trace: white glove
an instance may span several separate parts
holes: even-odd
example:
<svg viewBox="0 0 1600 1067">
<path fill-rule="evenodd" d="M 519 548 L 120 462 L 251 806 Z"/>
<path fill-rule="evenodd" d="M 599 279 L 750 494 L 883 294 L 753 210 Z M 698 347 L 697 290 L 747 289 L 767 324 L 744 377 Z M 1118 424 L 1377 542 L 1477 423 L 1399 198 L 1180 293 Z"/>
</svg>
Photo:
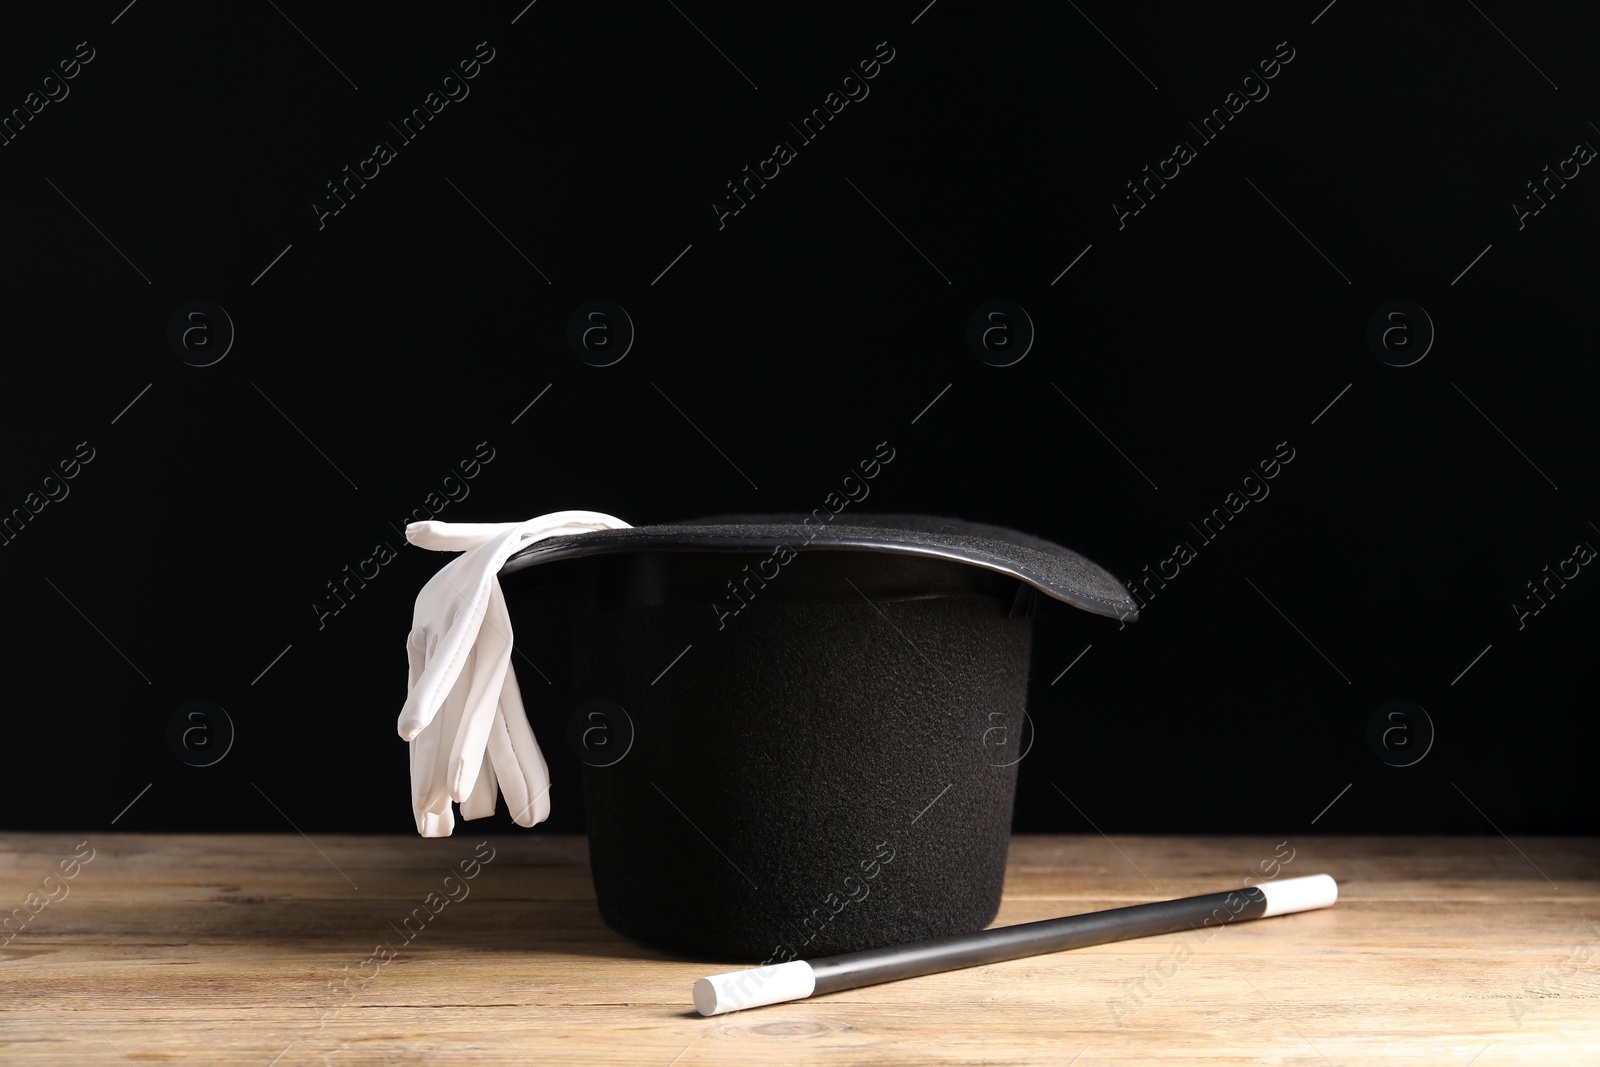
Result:
<svg viewBox="0 0 1600 1067">
<path fill-rule="evenodd" d="M 531 827 L 549 816 L 549 771 L 529 726 L 510 659 L 513 646 L 510 619 L 497 575 L 508 558 L 537 540 L 595 530 L 629 528 L 623 520 L 598 512 L 565 510 L 517 523 L 489 524 L 428 521 L 409 524 L 405 534 L 411 543 L 431 550 L 462 552 L 427 583 L 417 598 L 407 647 L 409 664 L 408 697 L 398 720 L 399 735 L 410 743 L 413 806 L 419 833 L 426 837 L 448 837 L 455 827 L 450 801 L 459 802 L 464 820 L 493 815 L 497 788 L 503 793 L 517 824 Z"/>
</svg>

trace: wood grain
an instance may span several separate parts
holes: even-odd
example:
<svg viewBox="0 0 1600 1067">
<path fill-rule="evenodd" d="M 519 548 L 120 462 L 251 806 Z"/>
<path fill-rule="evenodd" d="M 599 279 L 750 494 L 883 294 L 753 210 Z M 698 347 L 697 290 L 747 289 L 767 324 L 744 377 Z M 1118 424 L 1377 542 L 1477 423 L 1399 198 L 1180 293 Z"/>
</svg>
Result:
<svg viewBox="0 0 1600 1067">
<path fill-rule="evenodd" d="M 467 834 L 448 839 L 279 835 L 0 834 L 0 907 L 30 917 L 0 936 L 0 1063 L 111 1064 L 186 1060 L 214 1064 L 552 1064 L 569 1065 L 926 1064 L 1417 1064 L 1600 1063 L 1600 840 L 1563 838 L 1308 837 L 1294 841 L 1280 877 L 1327 872 L 1339 879 L 1342 899 L 1333 909 L 1249 923 L 1215 933 L 1164 936 L 997 964 L 704 1020 L 691 1010 L 692 980 L 727 966 L 676 959 L 611 933 L 596 912 L 584 838 L 532 834 L 488 838 L 494 856 L 468 880 L 460 869 L 485 839 Z M 1018 836 L 1013 841 L 999 925 L 1243 886 L 1260 864 L 1288 851 L 1266 838 Z M 67 879 L 59 864 L 92 849 L 94 856 Z M 399 949 L 391 961 L 372 956 L 384 942 Z"/>
</svg>

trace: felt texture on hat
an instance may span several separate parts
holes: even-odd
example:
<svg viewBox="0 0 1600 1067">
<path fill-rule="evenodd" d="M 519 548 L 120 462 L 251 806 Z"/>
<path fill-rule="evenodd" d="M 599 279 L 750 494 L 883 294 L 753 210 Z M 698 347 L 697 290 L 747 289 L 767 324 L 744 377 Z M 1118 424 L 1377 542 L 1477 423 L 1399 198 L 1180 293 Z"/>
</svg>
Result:
<svg viewBox="0 0 1600 1067">
<path fill-rule="evenodd" d="M 944 559 L 851 552 L 800 553 L 734 620 L 718 619 L 696 594 L 748 556 L 664 551 L 570 561 L 558 567 L 574 576 L 574 699 L 608 701 L 628 711 L 634 733 L 628 755 L 612 765 L 583 767 L 591 862 L 601 915 L 618 932 L 679 953 L 752 962 L 812 957 L 982 929 L 996 915 L 1003 882 L 1027 689 L 1032 619 L 1016 613 L 1018 580 Z"/>
<path fill-rule="evenodd" d="M 1052 598 L 1090 612 L 1131 621 L 1137 618 L 1137 607 L 1122 583 L 1100 565 L 1057 543 L 1004 527 L 934 516 L 891 514 L 839 514 L 820 509 L 809 515 L 722 515 L 681 522 L 585 533 L 539 542 L 511 558 L 503 567 L 503 575 L 557 560 L 646 551 L 709 552 L 772 552 L 784 545 L 796 552 L 845 551 L 872 552 L 940 558 L 1012 576 Z"/>
</svg>

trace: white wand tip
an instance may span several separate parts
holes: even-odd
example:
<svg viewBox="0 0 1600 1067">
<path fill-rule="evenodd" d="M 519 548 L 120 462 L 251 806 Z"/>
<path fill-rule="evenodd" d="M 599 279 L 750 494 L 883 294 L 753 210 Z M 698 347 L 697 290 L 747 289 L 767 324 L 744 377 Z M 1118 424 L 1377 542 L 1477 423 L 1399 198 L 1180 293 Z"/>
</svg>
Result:
<svg viewBox="0 0 1600 1067">
<path fill-rule="evenodd" d="M 732 972 L 699 979 L 694 983 L 693 996 L 696 1008 L 703 1017 L 809 997 L 815 989 L 815 977 L 810 964 L 801 960 Z"/>
<path fill-rule="evenodd" d="M 1267 906 L 1260 918 L 1327 907 L 1335 904 L 1338 894 L 1337 882 L 1328 874 L 1319 874 L 1256 884 L 1267 898 Z"/>
</svg>

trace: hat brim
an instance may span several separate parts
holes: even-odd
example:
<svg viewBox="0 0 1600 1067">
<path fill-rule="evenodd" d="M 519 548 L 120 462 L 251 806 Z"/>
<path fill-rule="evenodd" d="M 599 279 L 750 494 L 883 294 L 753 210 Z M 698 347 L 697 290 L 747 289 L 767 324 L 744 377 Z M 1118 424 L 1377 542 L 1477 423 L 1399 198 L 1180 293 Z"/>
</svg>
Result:
<svg viewBox="0 0 1600 1067">
<path fill-rule="evenodd" d="M 508 560 L 500 573 L 509 574 L 549 562 L 640 552 L 761 553 L 787 548 L 795 552 L 834 551 L 871 552 L 947 560 L 1010 576 L 1051 598 L 1095 614 L 1131 621 L 1138 618 L 1137 606 L 1124 587 L 1108 570 L 1064 546 L 1008 528 L 947 518 L 916 515 L 860 515 L 837 519 L 821 508 L 811 516 L 735 515 L 717 516 L 677 523 L 588 532 L 539 541 Z"/>
</svg>

